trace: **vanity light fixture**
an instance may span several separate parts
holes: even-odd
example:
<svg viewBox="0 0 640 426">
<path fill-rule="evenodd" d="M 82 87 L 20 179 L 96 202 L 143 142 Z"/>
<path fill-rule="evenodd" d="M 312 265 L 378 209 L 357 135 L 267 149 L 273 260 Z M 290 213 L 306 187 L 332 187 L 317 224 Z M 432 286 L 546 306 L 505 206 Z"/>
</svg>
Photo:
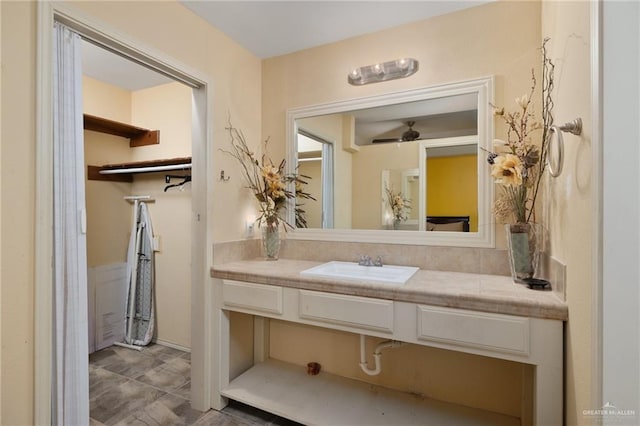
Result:
<svg viewBox="0 0 640 426">
<path fill-rule="evenodd" d="M 348 82 L 352 85 L 362 85 L 407 77 L 412 75 L 418 71 L 418 60 L 411 58 L 403 58 L 395 60 L 357 68 L 351 71 L 348 76 Z"/>
</svg>

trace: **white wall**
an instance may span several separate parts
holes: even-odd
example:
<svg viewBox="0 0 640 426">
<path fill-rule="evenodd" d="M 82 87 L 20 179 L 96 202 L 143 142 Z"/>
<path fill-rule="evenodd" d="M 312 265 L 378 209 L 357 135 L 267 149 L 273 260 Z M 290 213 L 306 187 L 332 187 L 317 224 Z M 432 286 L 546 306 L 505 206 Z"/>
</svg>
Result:
<svg viewBox="0 0 640 426">
<path fill-rule="evenodd" d="M 635 410 L 635 415 L 631 420 L 609 415 L 604 421 L 608 424 L 638 424 L 640 420 L 640 371 L 639 367 L 640 349 L 640 228 L 639 224 L 640 212 L 640 149 L 640 102 L 640 39 L 639 25 L 640 5 L 636 2 L 624 2 L 604 1 L 603 6 L 603 97 L 602 101 L 603 121 L 603 239 L 603 396 L 602 403 L 610 402 L 620 410 Z"/>
</svg>

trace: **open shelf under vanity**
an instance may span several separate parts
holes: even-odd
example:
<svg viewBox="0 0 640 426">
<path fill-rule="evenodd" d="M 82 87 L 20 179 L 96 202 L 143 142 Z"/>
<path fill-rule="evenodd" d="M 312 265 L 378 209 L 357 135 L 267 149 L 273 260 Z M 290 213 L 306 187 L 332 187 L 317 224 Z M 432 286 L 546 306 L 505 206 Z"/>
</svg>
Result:
<svg viewBox="0 0 640 426">
<path fill-rule="evenodd" d="M 427 398 L 422 396 L 398 391 L 324 372 L 312 377 L 306 373 L 306 368 L 277 360 L 269 359 L 254 366 L 231 382 L 220 392 L 226 397 L 307 425 L 330 424 L 393 425 L 422 425 L 426 424 L 467 425 L 520 425 L 520 419 L 500 414 Z"/>
</svg>

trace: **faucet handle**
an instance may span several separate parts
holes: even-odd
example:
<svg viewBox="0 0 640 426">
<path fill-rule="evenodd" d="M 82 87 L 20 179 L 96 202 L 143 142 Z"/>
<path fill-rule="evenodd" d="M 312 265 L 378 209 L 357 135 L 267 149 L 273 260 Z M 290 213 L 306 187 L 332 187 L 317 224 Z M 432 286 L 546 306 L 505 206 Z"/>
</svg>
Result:
<svg viewBox="0 0 640 426">
<path fill-rule="evenodd" d="M 378 255 L 374 263 L 374 266 L 381 267 L 383 266 L 382 257 Z"/>
</svg>

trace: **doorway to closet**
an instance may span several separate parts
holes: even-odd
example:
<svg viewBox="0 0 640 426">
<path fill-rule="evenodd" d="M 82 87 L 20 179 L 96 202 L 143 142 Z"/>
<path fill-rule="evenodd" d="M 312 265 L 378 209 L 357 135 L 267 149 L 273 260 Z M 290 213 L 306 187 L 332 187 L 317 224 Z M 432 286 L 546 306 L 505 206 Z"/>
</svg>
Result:
<svg viewBox="0 0 640 426">
<path fill-rule="evenodd" d="M 62 24 L 78 36 L 192 87 L 191 105 L 192 109 L 191 138 L 193 173 L 190 225 L 184 233 L 191 236 L 191 371 L 191 405 L 200 410 L 206 410 L 211 406 L 208 397 L 210 364 L 207 313 L 211 292 L 205 284 L 208 280 L 208 259 L 212 259 L 212 232 L 208 206 L 211 195 L 207 181 L 211 180 L 212 142 L 207 116 L 213 102 L 210 78 L 189 68 L 180 62 L 82 14 L 66 4 L 43 2 L 38 4 L 38 122 L 36 160 L 38 171 L 36 182 L 36 203 L 38 213 L 36 223 L 36 348 L 35 418 L 38 425 L 77 418 L 73 423 L 84 423 L 88 417 L 87 366 L 87 332 L 86 259 L 76 263 L 76 251 L 66 249 L 64 244 L 73 244 L 78 237 L 77 246 L 85 253 L 84 169 L 82 147 L 82 112 L 75 98 L 82 91 L 76 87 L 81 78 L 78 66 L 69 61 L 75 47 L 60 49 L 62 39 L 68 45 L 72 37 L 51 29 Z M 51 182 L 58 182 L 61 171 L 66 169 L 69 186 L 62 190 Z M 61 149 L 70 150 L 69 154 L 59 155 Z M 81 194 L 73 199 L 76 190 Z"/>
<path fill-rule="evenodd" d="M 87 231 L 89 378 L 89 399 L 91 420 L 98 424 L 127 423 L 145 413 L 148 404 L 161 405 L 171 417 L 171 407 L 189 411 L 190 387 L 191 289 L 191 213 L 192 89 L 89 42 L 82 41 L 82 91 L 84 122 L 84 153 Z M 148 284 L 152 290 L 152 343 L 137 350 L 113 345 L 124 340 L 127 296 L 131 264 L 127 268 L 127 253 L 129 249 L 134 207 L 131 197 L 143 197 L 149 214 L 153 237 L 154 279 Z M 131 394 L 143 396 L 141 400 Z"/>
</svg>

